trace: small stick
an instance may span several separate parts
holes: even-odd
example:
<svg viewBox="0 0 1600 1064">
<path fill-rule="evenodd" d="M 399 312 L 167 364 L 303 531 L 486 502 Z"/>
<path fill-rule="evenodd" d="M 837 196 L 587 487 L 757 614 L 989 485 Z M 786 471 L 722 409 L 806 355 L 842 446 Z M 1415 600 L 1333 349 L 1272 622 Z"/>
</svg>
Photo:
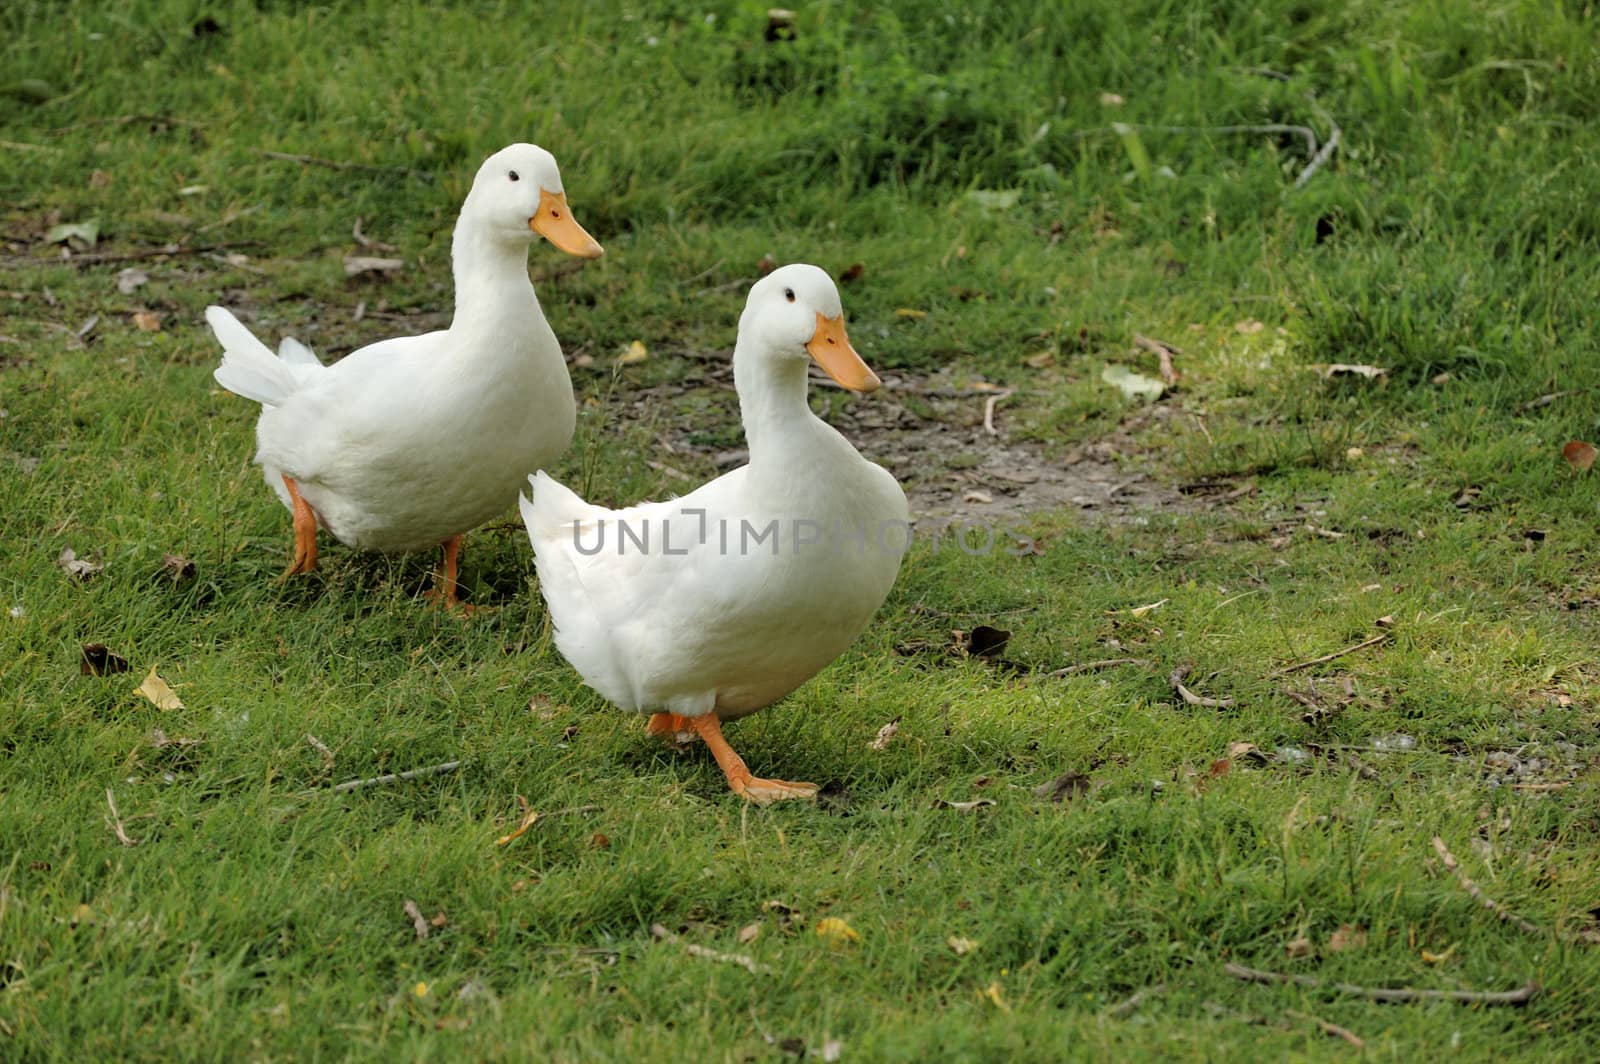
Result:
<svg viewBox="0 0 1600 1064">
<path fill-rule="evenodd" d="M 106 798 L 110 813 L 111 825 L 118 840 L 123 846 L 132 847 L 139 845 L 139 840 L 130 838 L 125 830 L 115 803 L 113 792 L 110 788 L 106 789 Z"/>
<path fill-rule="evenodd" d="M 418 941 L 426 939 L 429 933 L 429 925 L 415 901 L 406 898 L 403 908 L 406 916 L 410 918 Z"/>
<path fill-rule="evenodd" d="M 1107 1009 L 1104 1014 L 1109 1017 L 1120 1018 L 1130 1015 L 1135 1011 L 1148 999 L 1165 993 L 1167 988 L 1166 983 L 1157 983 L 1133 994 L 1118 1004 Z"/>
<path fill-rule="evenodd" d="M 999 432 L 994 423 L 995 410 L 998 403 L 1013 394 L 1013 390 L 1007 388 L 1006 390 L 989 395 L 985 402 L 983 423 L 986 433 L 992 436 L 998 436 Z"/>
<path fill-rule="evenodd" d="M 43 258 L 32 256 L 15 256 L 0 260 L 0 264 L 8 268 L 39 267 L 65 265 L 77 267 L 167 257 L 202 254 L 233 248 L 258 246 L 259 241 L 241 241 L 241 242 L 186 246 L 170 244 L 127 252 L 111 252 L 76 254 L 66 258 Z"/>
<path fill-rule="evenodd" d="M 1458 991 L 1408 988 L 1369 988 L 1343 983 L 1330 983 L 1305 975 L 1279 973 L 1228 963 L 1224 970 L 1231 977 L 1245 981 L 1268 984 L 1287 983 L 1385 1002 L 1447 1001 L 1482 1005 L 1522 1005 L 1533 999 L 1542 990 L 1538 984 L 1531 981 L 1512 991 Z"/>
<path fill-rule="evenodd" d="M 1282 675 L 1327 662 L 1384 641 L 1388 638 L 1389 633 L 1383 631 L 1377 635 L 1356 644 L 1326 655 L 1293 664 L 1282 668 L 1276 671 L 1275 675 Z"/>
<path fill-rule="evenodd" d="M 1358 1049 L 1365 1049 L 1364 1041 L 1348 1029 L 1315 1016 L 1292 1009 L 1287 1009 L 1286 1014 L 1292 1017 L 1314 1023 L 1325 1033 L 1342 1039 Z"/>
<path fill-rule="evenodd" d="M 427 777 L 452 771 L 460 767 L 462 762 L 458 760 L 399 773 L 387 774 L 370 778 L 347 781 L 330 788 L 335 793 L 352 791 L 370 786 L 381 785 Z"/>
<path fill-rule="evenodd" d="M 1163 380 L 1170 386 L 1176 385 L 1181 377 L 1173 365 L 1174 356 L 1181 354 L 1180 350 L 1162 341 L 1135 334 L 1133 338 L 1136 345 L 1155 354 L 1159 363 L 1159 372 Z"/>
<path fill-rule="evenodd" d="M 1487 896 L 1477 884 L 1465 873 L 1440 836 L 1433 836 L 1432 845 L 1449 871 L 1453 873 L 1462 887 L 1471 896 L 1503 922 L 1511 923 L 1523 932 L 1534 935 L 1539 935 L 1543 933 L 1540 928 L 1523 918 L 1511 912 L 1502 904 Z"/>
<path fill-rule="evenodd" d="M 1124 665 L 1136 665 L 1147 666 L 1151 663 L 1146 659 L 1126 657 L 1077 664 L 1054 670 L 1047 675 L 1051 678 L 1060 678 L 1084 672 L 1092 671 Z"/>
<path fill-rule="evenodd" d="M 1296 179 L 1291 187 L 1291 191 L 1303 187 L 1323 164 L 1329 159 L 1337 148 L 1342 138 L 1342 129 L 1330 119 L 1331 132 L 1327 140 Z"/>
<path fill-rule="evenodd" d="M 1521 404 L 1515 408 L 1515 412 L 1519 413 L 1545 406 L 1555 402 L 1560 399 L 1581 393 L 1577 390 L 1564 390 L 1543 395 Z"/>
<path fill-rule="evenodd" d="M 315 735 L 306 732 L 305 739 L 323 758 L 326 768 L 331 770 L 335 760 L 335 756 L 332 750 Z"/>
<path fill-rule="evenodd" d="M 1214 698 L 1197 695 L 1184 685 L 1182 681 L 1187 674 L 1187 668 L 1180 668 L 1174 670 L 1169 676 L 1169 682 L 1181 699 L 1188 705 L 1215 708 L 1230 708 L 1235 705 L 1235 700 L 1230 698 Z"/>
<path fill-rule="evenodd" d="M 415 169 L 346 162 L 305 155 L 267 150 L 258 150 L 258 154 L 270 159 L 318 166 L 338 170 L 351 170 L 367 172 L 401 174 L 417 177 L 430 182 L 435 179 L 433 174 Z"/>
</svg>

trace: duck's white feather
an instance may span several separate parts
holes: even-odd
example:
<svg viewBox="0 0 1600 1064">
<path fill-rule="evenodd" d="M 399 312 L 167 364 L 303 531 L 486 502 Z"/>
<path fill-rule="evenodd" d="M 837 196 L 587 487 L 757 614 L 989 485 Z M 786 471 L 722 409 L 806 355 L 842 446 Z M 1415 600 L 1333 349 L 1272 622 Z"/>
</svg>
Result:
<svg viewBox="0 0 1600 1064">
<path fill-rule="evenodd" d="M 561 455 L 570 441 L 576 417 L 571 382 L 557 339 L 543 315 L 527 275 L 528 208 L 495 202 L 493 197 L 538 196 L 532 177 L 549 153 L 520 144 L 493 156 L 480 172 L 457 224 L 453 249 L 457 312 L 448 330 L 380 341 L 325 367 L 307 346 L 285 337 L 276 356 L 227 310 L 211 306 L 205 315 L 225 351 L 214 377 L 227 389 L 264 405 L 257 427 L 257 461 L 281 502 L 291 504 L 282 478 L 292 477 L 324 529 L 349 546 L 393 553 L 435 546 L 497 516 L 515 501 L 527 475 Z M 513 186 L 504 177 L 515 166 L 530 178 Z M 545 181 L 559 189 L 558 175 Z"/>
<path fill-rule="evenodd" d="M 693 716 L 712 711 L 725 720 L 748 714 L 781 698 L 840 655 L 860 633 L 891 589 L 909 531 L 906 497 L 890 473 L 863 458 L 805 405 L 804 364 L 773 367 L 757 364 L 743 329 L 735 358 L 753 461 L 680 498 L 616 510 L 591 505 L 543 473 L 530 479 L 534 498 L 521 502 L 558 648 L 589 684 L 622 709 Z"/>
</svg>

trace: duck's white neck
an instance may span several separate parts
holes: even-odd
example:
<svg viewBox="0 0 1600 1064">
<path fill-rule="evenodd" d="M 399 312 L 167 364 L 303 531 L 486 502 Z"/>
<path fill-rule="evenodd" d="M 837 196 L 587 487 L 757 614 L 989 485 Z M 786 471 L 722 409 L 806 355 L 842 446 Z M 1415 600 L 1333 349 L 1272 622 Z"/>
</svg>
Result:
<svg viewBox="0 0 1600 1064">
<path fill-rule="evenodd" d="M 807 381 L 808 359 L 779 359 L 754 349 L 755 342 L 741 336 L 736 345 L 734 356 L 734 373 L 751 465 L 757 466 L 804 459 L 803 448 L 795 446 L 823 424 L 810 409 L 807 400 Z"/>
<path fill-rule="evenodd" d="M 527 245 L 501 240 L 486 226 L 469 218 L 464 211 L 455 228 L 452 243 L 452 266 L 455 289 L 455 313 L 451 330 L 486 328 L 501 331 L 517 320 L 539 315 L 539 307 L 527 270 Z"/>
</svg>

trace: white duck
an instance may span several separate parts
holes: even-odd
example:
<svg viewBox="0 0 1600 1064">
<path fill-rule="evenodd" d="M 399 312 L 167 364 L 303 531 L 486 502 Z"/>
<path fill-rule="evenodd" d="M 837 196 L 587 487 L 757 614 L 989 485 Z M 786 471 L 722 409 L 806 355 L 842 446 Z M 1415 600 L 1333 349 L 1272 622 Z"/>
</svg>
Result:
<svg viewBox="0 0 1600 1064">
<path fill-rule="evenodd" d="M 296 549 L 286 575 L 309 572 L 316 566 L 318 525 L 351 548 L 398 553 L 443 545 L 445 566 L 433 594 L 455 606 L 458 557 L 463 534 L 499 514 L 517 498 L 525 476 L 564 453 L 575 427 L 572 384 L 557 340 L 542 313 L 527 271 L 527 249 L 538 234 L 569 254 L 594 259 L 604 249 L 572 219 L 554 157 L 534 144 L 514 144 L 487 158 L 473 181 L 454 230 L 451 252 L 457 305 L 448 330 L 391 339 L 363 347 L 325 367 L 307 347 L 287 338 L 275 355 L 223 307 L 209 306 L 205 316 L 225 352 L 214 377 L 225 389 L 262 404 L 255 460 L 293 517 Z"/>
<path fill-rule="evenodd" d="M 649 732 L 668 735 L 692 731 L 707 743 L 734 791 L 758 802 L 815 796 L 815 785 L 755 778 L 721 735 L 721 722 L 747 715 L 780 699 L 839 656 L 865 627 L 892 587 L 910 532 L 905 494 L 887 471 L 862 457 L 843 436 L 816 416 L 807 403 L 808 355 L 845 388 L 868 393 L 881 383 L 848 342 L 838 293 L 828 274 L 812 265 L 789 265 L 754 284 L 740 322 L 733 363 L 750 461 L 681 498 L 614 511 L 590 505 L 541 471 L 531 479 L 535 497 L 520 501 L 560 651 L 590 685 L 621 709 L 651 713 Z"/>
</svg>

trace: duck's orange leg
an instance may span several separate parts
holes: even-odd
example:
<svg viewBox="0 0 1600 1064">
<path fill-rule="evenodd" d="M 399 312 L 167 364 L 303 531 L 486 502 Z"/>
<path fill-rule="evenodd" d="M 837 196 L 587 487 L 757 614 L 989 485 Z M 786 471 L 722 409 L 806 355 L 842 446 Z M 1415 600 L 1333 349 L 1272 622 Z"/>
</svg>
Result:
<svg viewBox="0 0 1600 1064">
<path fill-rule="evenodd" d="M 295 540 L 293 561 L 284 573 L 285 577 L 313 572 L 316 565 L 318 549 L 316 540 L 318 523 L 314 512 L 299 492 L 295 481 L 286 474 L 282 478 L 292 501 L 293 513 L 292 520 Z"/>
<path fill-rule="evenodd" d="M 660 737 L 665 744 L 680 750 L 686 748 L 687 743 L 699 737 L 690 719 L 676 714 L 661 712 L 651 714 L 646 726 L 647 734 Z"/>
<path fill-rule="evenodd" d="M 723 737 L 719 719 L 713 711 L 697 717 L 687 718 L 688 722 L 708 746 L 734 792 L 763 805 L 782 799 L 801 799 L 814 800 L 818 789 L 816 785 L 809 783 L 796 783 L 772 779 L 764 779 L 752 776 L 745 763 Z"/>
<path fill-rule="evenodd" d="M 459 560 L 464 534 L 458 534 L 442 543 L 443 561 L 441 570 L 435 574 L 434 587 L 425 596 L 435 604 L 447 609 L 459 609 L 469 616 L 479 608 L 460 601 L 458 594 L 458 582 Z"/>
</svg>

